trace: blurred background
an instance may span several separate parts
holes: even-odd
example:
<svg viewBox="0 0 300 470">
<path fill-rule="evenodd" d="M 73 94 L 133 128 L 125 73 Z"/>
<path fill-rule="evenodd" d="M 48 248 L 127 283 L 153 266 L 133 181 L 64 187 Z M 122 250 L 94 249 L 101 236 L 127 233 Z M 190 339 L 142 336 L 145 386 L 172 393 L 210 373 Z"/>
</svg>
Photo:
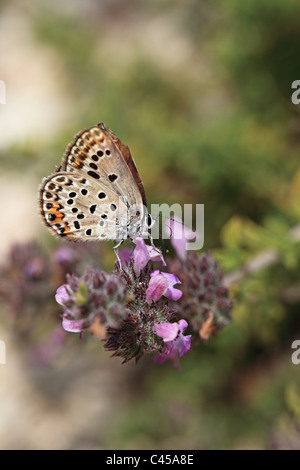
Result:
<svg viewBox="0 0 300 470">
<path fill-rule="evenodd" d="M 6 104 L 0 104 L 0 199 L 1 203 L 0 286 L 0 339 L 6 343 L 6 365 L 0 365 L 0 449 L 300 449 L 300 366 L 292 363 L 292 342 L 300 338 L 300 245 L 288 233 L 300 223 L 300 107 L 291 102 L 293 80 L 300 80 L 300 3 L 296 0 L 223 0 L 207 2 L 203 0 L 100 0 L 55 0 L 51 2 L 14 0 L 0 3 L 0 78 L 6 85 Z M 52 173 L 76 132 L 102 121 L 130 148 L 144 182 L 149 203 L 201 203 L 205 205 L 205 242 L 203 250 L 214 254 L 226 274 L 267 250 L 275 250 L 279 261 L 229 286 L 235 300 L 232 323 L 205 344 L 196 345 L 181 361 L 181 371 L 174 371 L 170 363 L 155 365 L 152 357 L 143 357 L 138 364 L 121 365 L 119 358 L 110 358 L 95 338 L 79 340 L 77 335 L 64 335 L 60 321 L 61 308 L 54 301 L 55 290 L 64 280 L 66 268 L 63 249 L 68 242 L 55 240 L 42 224 L 37 212 L 36 190 L 42 178 Z M 70 247 L 69 257 L 80 275 L 91 261 L 97 268 L 112 269 L 113 257 L 110 243 L 82 248 L 75 255 Z"/>
</svg>

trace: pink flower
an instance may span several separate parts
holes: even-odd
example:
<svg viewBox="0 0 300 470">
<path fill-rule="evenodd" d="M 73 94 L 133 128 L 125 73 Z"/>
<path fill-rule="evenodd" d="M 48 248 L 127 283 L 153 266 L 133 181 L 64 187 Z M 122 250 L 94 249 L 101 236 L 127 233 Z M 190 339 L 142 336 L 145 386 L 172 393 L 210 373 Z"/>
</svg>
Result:
<svg viewBox="0 0 300 470">
<path fill-rule="evenodd" d="M 146 245 L 145 241 L 142 237 L 138 237 L 132 240 L 136 246 L 133 253 L 134 263 L 134 268 L 136 273 L 139 273 L 147 264 L 150 260 L 154 261 L 158 261 L 162 262 L 163 266 L 166 266 L 163 256 L 157 249 L 157 251 L 151 246 Z"/>
<path fill-rule="evenodd" d="M 58 287 L 58 288 L 55 295 L 56 302 L 64 306 L 64 301 L 67 300 L 67 299 L 69 295 L 67 290 L 67 286 L 65 284 Z"/>
<path fill-rule="evenodd" d="M 161 262 L 163 266 L 166 266 L 166 263 L 161 252 L 157 249 L 157 250 L 152 246 L 146 245 L 148 250 L 149 255 L 151 260 L 155 262 Z"/>
<path fill-rule="evenodd" d="M 156 301 L 160 299 L 163 295 L 169 299 L 176 301 L 180 299 L 183 293 L 180 290 L 173 287 L 176 284 L 181 284 L 180 280 L 178 279 L 176 275 L 155 270 L 150 274 L 151 278 L 146 293 L 146 297 L 148 302 L 152 300 Z"/>
<path fill-rule="evenodd" d="M 65 313 L 63 316 L 62 325 L 65 331 L 71 332 L 75 333 L 83 331 L 83 328 L 84 320 L 71 320 L 67 318 L 66 317 Z"/>
<path fill-rule="evenodd" d="M 191 335 L 184 336 L 183 333 L 188 326 L 188 324 L 183 318 L 176 323 L 163 323 L 155 325 L 155 329 L 158 336 L 162 337 L 166 345 L 165 352 L 155 357 L 155 362 L 161 363 L 168 359 L 172 361 L 175 368 L 179 368 L 179 363 L 178 356 L 181 357 L 189 351 L 191 344 Z"/>
<path fill-rule="evenodd" d="M 170 233 L 170 237 L 171 243 L 177 254 L 183 261 L 186 257 L 186 246 L 187 242 L 191 241 L 196 239 L 199 235 L 196 231 L 194 231 L 187 227 L 183 224 L 182 220 L 177 217 L 172 217 L 174 218 L 167 219 L 165 225 L 167 233 Z"/>
<path fill-rule="evenodd" d="M 158 270 L 156 275 L 150 279 L 149 285 L 146 291 L 146 298 L 148 302 L 154 301 L 158 301 L 167 291 L 169 286 L 169 283 L 166 277 L 161 274 L 160 275 Z"/>
<path fill-rule="evenodd" d="M 72 332 L 81 332 L 83 328 L 84 320 L 70 320 L 68 317 L 68 313 L 65 311 L 63 315 L 62 325 L 65 331 Z M 56 301 L 60 304 L 60 305 L 65 306 L 65 302 L 69 297 L 69 296 L 66 285 L 61 285 L 57 290 L 55 296 Z"/>
<path fill-rule="evenodd" d="M 131 255 L 131 249 L 127 247 L 123 248 L 122 248 L 119 253 L 119 256 L 121 264 L 123 267 L 127 265 L 130 259 Z"/>
</svg>

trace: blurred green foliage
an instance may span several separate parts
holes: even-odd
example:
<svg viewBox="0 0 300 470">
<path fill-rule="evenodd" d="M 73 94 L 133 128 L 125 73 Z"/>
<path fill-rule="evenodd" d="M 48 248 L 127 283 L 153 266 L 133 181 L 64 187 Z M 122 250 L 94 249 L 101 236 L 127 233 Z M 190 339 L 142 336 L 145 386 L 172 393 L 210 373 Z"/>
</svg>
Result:
<svg viewBox="0 0 300 470">
<path fill-rule="evenodd" d="M 126 405 L 113 420 L 103 439 L 103 446 L 109 448 L 274 448 L 290 445 L 285 438 L 289 432 L 296 435 L 295 442 L 300 448 L 300 438 L 297 434 L 300 423 L 300 383 L 298 366 L 291 363 L 291 342 L 300 337 L 300 294 L 289 297 L 290 288 L 299 285 L 300 263 L 300 244 L 290 240 L 287 233 L 300 219 L 300 160 L 299 107 L 291 103 L 291 83 L 300 77 L 299 47 L 300 43 L 300 3 L 296 0 L 229 0 L 206 2 L 197 0 L 160 2 L 147 0 L 142 5 L 131 1 L 114 3 L 115 9 L 104 4 L 92 15 L 67 15 L 44 4 L 32 14 L 32 30 L 37 43 L 54 49 L 67 70 L 66 91 L 76 103 L 74 120 L 67 122 L 47 152 L 56 166 L 72 134 L 103 120 L 130 148 L 144 181 L 149 202 L 205 203 L 205 248 L 213 252 L 226 272 L 239 267 L 257 253 L 272 248 L 280 252 L 280 262 L 274 267 L 264 269 L 231 288 L 235 298 L 233 323 L 205 345 L 198 346 L 182 360 L 182 371 L 174 372 L 169 365 L 153 366 L 151 361 L 144 360 L 128 378 L 128 396 Z M 178 36 L 187 44 L 188 54 L 178 49 L 178 60 L 168 62 L 168 50 L 173 51 L 169 43 L 153 44 L 154 54 L 146 53 L 144 37 L 139 44 L 126 38 L 140 21 L 149 35 L 149 24 L 162 29 L 171 27 L 170 41 Z M 17 147 L 14 152 L 34 163 L 35 150 Z M 125 46 L 119 33 L 114 44 L 114 33 L 119 27 L 123 33 Z M 162 48 L 166 59 L 154 60 Z"/>
</svg>

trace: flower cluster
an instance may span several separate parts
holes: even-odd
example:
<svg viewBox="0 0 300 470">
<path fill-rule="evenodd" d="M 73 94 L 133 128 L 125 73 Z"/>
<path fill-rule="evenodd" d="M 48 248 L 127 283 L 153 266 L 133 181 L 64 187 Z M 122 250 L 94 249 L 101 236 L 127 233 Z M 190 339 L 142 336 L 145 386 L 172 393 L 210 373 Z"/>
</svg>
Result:
<svg viewBox="0 0 300 470">
<path fill-rule="evenodd" d="M 231 320 L 230 313 L 232 308 L 233 302 L 228 296 L 229 295 L 227 287 L 222 284 L 222 274 L 218 264 L 212 256 L 206 253 L 199 257 L 193 252 L 188 252 L 185 259 L 178 258 L 171 260 L 169 264 L 173 271 L 180 274 L 182 282 L 182 298 L 177 310 L 189 323 L 195 332 L 198 332 L 201 339 L 206 340 L 209 336 L 228 324 Z"/>
<path fill-rule="evenodd" d="M 205 254 L 199 257 L 193 252 L 187 252 L 185 248 L 187 239 L 181 222 L 174 219 L 168 222 L 172 227 L 171 241 L 177 256 L 166 262 L 160 251 L 149 245 L 140 237 L 133 240 L 135 247 L 133 252 L 128 248 L 121 250 L 119 256 L 121 265 L 117 261 L 111 275 L 96 269 L 88 268 L 83 276 L 67 275 L 67 283 L 59 287 L 56 294 L 56 300 L 64 307 L 63 326 L 67 331 L 82 333 L 88 331 L 100 339 L 105 340 L 104 349 L 122 358 L 124 363 L 134 358 L 138 360 L 144 353 L 156 353 L 155 362 L 162 362 L 169 358 L 175 367 L 179 367 L 179 358 L 189 351 L 191 344 L 192 334 L 204 340 L 229 322 L 232 302 L 228 297 L 228 291 L 222 284 L 222 276 L 219 268 L 212 256 Z M 160 263 L 155 269 L 152 263 Z M 189 334 L 183 334 L 189 326 Z"/>
<path fill-rule="evenodd" d="M 183 225 L 179 219 L 174 218 L 166 223 L 170 230 L 171 242 L 178 256 L 168 261 L 168 268 L 180 276 L 182 283 L 182 298 L 177 307 L 178 314 L 186 319 L 196 335 L 199 335 L 201 340 L 207 340 L 211 334 L 215 333 L 231 321 L 230 313 L 234 302 L 229 297 L 229 293 L 227 288 L 222 282 L 223 275 L 218 264 L 212 255 L 205 253 L 200 257 L 193 251 L 186 251 L 187 242 L 192 238 L 200 236 Z"/>
<path fill-rule="evenodd" d="M 184 336 L 183 332 L 187 325 L 183 325 L 184 320 L 179 320 L 175 309 L 169 307 L 167 299 L 175 300 L 180 298 L 182 294 L 174 285 L 180 283 L 176 275 L 152 269 L 152 263 L 156 261 L 165 266 L 166 264 L 161 254 L 152 247 L 146 245 L 142 238 L 136 238 L 134 242 L 136 246 L 132 254 L 126 249 L 120 251 L 121 267 L 117 261 L 114 270 L 111 274 L 89 268 L 82 277 L 67 275 L 67 283 L 59 287 L 56 294 L 56 299 L 65 309 L 63 316 L 63 326 L 67 331 L 78 332 L 82 333 L 87 330 L 101 339 L 105 339 L 104 349 L 113 352 L 113 356 L 121 356 L 124 363 L 135 357 L 137 361 L 143 354 L 153 352 L 159 354 L 158 358 L 159 362 L 168 359 L 172 360 L 175 366 L 178 366 L 178 359 L 190 349 L 191 335 Z"/>
<path fill-rule="evenodd" d="M 68 244 L 55 250 L 52 256 L 45 253 L 34 243 L 13 246 L 6 261 L 0 268 L 0 299 L 11 307 L 14 332 L 34 342 L 41 318 L 52 318 L 54 333 L 34 350 L 35 358 L 44 364 L 50 361 L 64 340 L 65 334 L 61 335 L 57 325 L 59 319 L 57 303 L 63 307 L 62 324 L 64 331 L 82 334 L 86 331 L 104 342 L 104 349 L 126 362 L 132 359 L 138 360 L 142 355 L 151 353 L 155 355 L 155 361 L 160 363 L 169 359 L 177 369 L 180 358 L 190 350 L 192 338 L 206 340 L 229 322 L 232 303 L 228 296 L 228 290 L 222 283 L 222 275 L 218 265 L 211 255 L 205 254 L 199 257 L 196 253 L 186 250 L 186 243 L 194 233 L 186 230 L 180 221 L 174 219 L 167 221 L 171 231 L 171 243 L 174 249 L 174 256 L 165 260 L 161 252 L 153 246 L 147 245 L 142 237 L 133 239 L 134 249 L 125 248 L 121 250 L 112 272 L 107 273 L 97 267 L 101 248 L 98 244 Z M 82 275 L 83 265 L 88 266 Z"/>
<path fill-rule="evenodd" d="M 11 314 L 9 318 L 10 325 L 15 334 L 29 341 L 36 336 L 36 331 L 39 327 L 38 322 L 42 319 L 50 319 L 57 324 L 59 320 L 58 306 L 53 298 L 58 285 L 64 281 L 68 272 L 80 273 L 85 263 L 91 264 L 94 259 L 99 259 L 101 253 L 98 244 L 71 244 L 59 247 L 52 253 L 46 253 L 35 241 L 13 245 L 0 266 L 0 301 L 8 307 Z"/>
<path fill-rule="evenodd" d="M 24 245 L 17 244 L 12 247 L 5 261 L 0 267 L 0 299 L 9 306 L 13 315 L 14 323 L 14 330 L 19 328 L 23 335 L 32 326 L 33 319 L 46 301 L 53 292 L 54 285 L 52 291 L 49 281 L 51 277 L 51 272 L 48 261 L 46 256 L 35 243 L 27 243 Z"/>
</svg>

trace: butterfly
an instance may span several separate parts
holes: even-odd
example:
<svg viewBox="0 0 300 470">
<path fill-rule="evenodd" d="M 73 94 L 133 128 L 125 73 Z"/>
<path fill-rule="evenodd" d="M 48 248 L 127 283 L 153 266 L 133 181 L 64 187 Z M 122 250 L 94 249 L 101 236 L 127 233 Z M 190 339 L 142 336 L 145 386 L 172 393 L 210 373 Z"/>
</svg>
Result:
<svg viewBox="0 0 300 470">
<path fill-rule="evenodd" d="M 148 211 L 145 192 L 142 181 L 128 147 L 108 128 L 101 123 L 95 126 L 85 129 L 77 134 L 67 148 L 62 160 L 61 164 L 55 173 L 43 179 L 39 189 L 39 211 L 46 226 L 54 235 L 76 241 L 117 240 L 120 242 L 113 248 L 118 248 L 125 239 L 144 235 L 145 231 L 154 223 Z"/>
</svg>

